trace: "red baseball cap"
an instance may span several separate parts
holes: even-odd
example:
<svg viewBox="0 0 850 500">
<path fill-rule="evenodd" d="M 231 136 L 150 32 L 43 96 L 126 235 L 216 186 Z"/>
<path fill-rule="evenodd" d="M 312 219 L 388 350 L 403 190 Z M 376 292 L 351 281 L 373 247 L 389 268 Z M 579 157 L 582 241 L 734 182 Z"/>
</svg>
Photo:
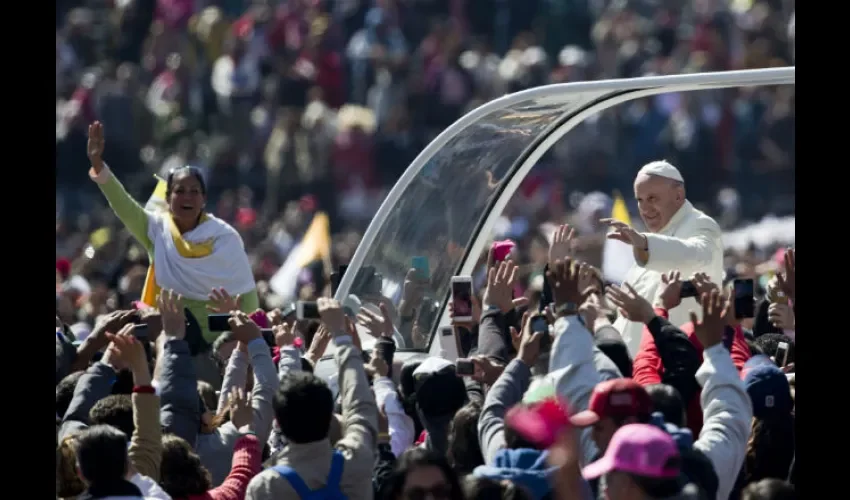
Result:
<svg viewBox="0 0 850 500">
<path fill-rule="evenodd" d="M 642 416 L 650 417 L 652 410 L 652 401 L 646 390 L 639 384 L 631 378 L 619 378 L 597 384 L 592 392 L 587 410 L 578 413 L 572 416 L 570 420 L 575 427 L 589 427 L 604 418 L 609 417 L 619 419 Z"/>
</svg>

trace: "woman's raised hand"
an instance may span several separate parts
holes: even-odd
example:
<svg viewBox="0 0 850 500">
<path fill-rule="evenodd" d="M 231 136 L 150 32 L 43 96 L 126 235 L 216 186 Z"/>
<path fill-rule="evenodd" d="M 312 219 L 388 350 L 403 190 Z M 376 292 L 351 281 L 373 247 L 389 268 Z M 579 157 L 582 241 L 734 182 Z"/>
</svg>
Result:
<svg viewBox="0 0 850 500">
<path fill-rule="evenodd" d="M 87 154 L 90 160 L 92 167 L 97 175 L 100 173 L 103 167 L 102 155 L 104 150 L 105 143 L 103 130 L 103 126 L 98 120 L 89 125 L 88 133 Z"/>
</svg>

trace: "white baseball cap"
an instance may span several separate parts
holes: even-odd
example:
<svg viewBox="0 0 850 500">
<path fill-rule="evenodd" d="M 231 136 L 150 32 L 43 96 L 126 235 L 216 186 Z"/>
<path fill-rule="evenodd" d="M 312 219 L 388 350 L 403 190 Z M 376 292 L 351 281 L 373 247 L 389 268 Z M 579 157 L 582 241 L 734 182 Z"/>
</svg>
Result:
<svg viewBox="0 0 850 500">
<path fill-rule="evenodd" d="M 642 174 L 662 177 L 684 183 L 684 180 L 678 169 L 666 161 L 660 160 L 662 161 L 653 161 L 643 166 L 638 172 L 638 176 Z"/>
</svg>

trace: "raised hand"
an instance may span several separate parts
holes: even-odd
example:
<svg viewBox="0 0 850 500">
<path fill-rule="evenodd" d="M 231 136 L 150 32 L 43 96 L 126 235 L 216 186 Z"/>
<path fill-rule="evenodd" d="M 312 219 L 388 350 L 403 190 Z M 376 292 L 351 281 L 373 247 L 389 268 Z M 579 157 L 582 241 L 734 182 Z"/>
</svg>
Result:
<svg viewBox="0 0 850 500">
<path fill-rule="evenodd" d="M 473 380 L 491 387 L 503 372 L 505 365 L 493 360 L 486 356 L 479 355 L 471 358 L 471 360 L 475 368 L 473 376 L 472 375 Z"/>
<path fill-rule="evenodd" d="M 733 302 L 726 297 L 724 297 L 716 288 L 708 294 L 704 294 L 700 297 L 703 313 L 702 321 L 698 320 L 696 314 L 691 310 L 690 317 L 694 327 L 694 332 L 705 350 L 715 345 L 722 343 L 726 324 L 726 318 L 728 314 L 729 303 Z"/>
<path fill-rule="evenodd" d="M 540 347 L 543 336 L 549 334 L 546 332 L 533 332 L 531 328 L 532 319 L 537 315 L 532 315 L 527 312 L 523 314 L 522 323 L 522 331 L 517 357 L 529 367 L 534 366 L 540 354 Z M 514 327 L 510 327 L 512 337 L 518 336 Z"/>
<path fill-rule="evenodd" d="M 503 261 L 497 266 L 492 267 L 488 269 L 488 273 L 487 286 L 483 296 L 483 303 L 485 310 L 492 306 L 498 307 L 503 313 L 507 313 L 514 308 L 512 293 L 517 279 L 518 266 L 510 261 Z"/>
<path fill-rule="evenodd" d="M 412 315 L 417 307 L 421 304 L 428 287 L 429 281 L 421 277 L 416 269 L 410 268 L 406 274 L 402 291 L 402 298 L 399 304 L 399 313 L 401 316 L 408 317 Z"/>
<path fill-rule="evenodd" d="M 228 323 L 235 339 L 242 344 L 246 346 L 252 341 L 263 336 L 260 328 L 245 312 L 234 310 L 229 312 L 231 316 L 228 320 Z"/>
<path fill-rule="evenodd" d="M 569 258 L 562 261 L 556 261 L 554 265 L 550 265 L 546 275 L 552 290 L 553 297 L 556 307 L 571 304 L 575 306 L 577 311 L 578 306 L 582 301 L 582 290 L 578 289 L 580 275 L 583 269 L 586 269 L 586 264 L 574 265 L 574 262 Z"/>
<path fill-rule="evenodd" d="M 103 126 L 98 120 L 90 124 L 88 131 L 87 155 L 96 174 L 100 173 L 103 167 L 103 163 L 102 156 L 104 151 L 105 145 Z"/>
<path fill-rule="evenodd" d="M 380 304 L 381 315 L 379 315 L 366 308 L 361 308 L 357 316 L 357 321 L 362 325 L 367 328 L 372 335 L 377 337 L 379 336 L 392 338 L 394 334 L 394 329 L 388 308 L 384 304 Z"/>
<path fill-rule="evenodd" d="M 614 229 L 614 231 L 607 235 L 607 238 L 617 240 L 628 244 L 639 250 L 646 250 L 647 246 L 647 238 L 642 234 L 634 229 L 626 223 L 610 218 L 604 218 L 599 221 Z"/>
<path fill-rule="evenodd" d="M 230 410 L 230 420 L 233 425 L 242 432 L 246 432 L 250 431 L 253 423 L 253 411 L 250 403 L 250 399 L 243 388 L 237 387 L 233 387 L 228 395 L 227 400 Z"/>
<path fill-rule="evenodd" d="M 181 339 L 185 338 L 186 320 L 182 296 L 171 290 L 162 290 L 157 300 L 164 332 L 167 336 Z"/>
<path fill-rule="evenodd" d="M 230 311 L 239 310 L 241 295 L 237 295 L 234 299 L 224 288 L 215 289 L 215 287 L 208 296 L 210 303 L 205 307 L 210 311 L 216 313 L 229 313 Z"/>
<path fill-rule="evenodd" d="M 768 316 L 771 323 L 778 328 L 782 329 L 791 330 L 795 330 L 795 318 L 793 309 L 786 303 L 772 303 L 768 309 Z"/>
<path fill-rule="evenodd" d="M 796 302 L 796 298 L 795 294 L 796 290 L 796 272 L 795 249 L 791 248 L 786 250 L 784 257 L 785 265 L 784 277 L 781 272 L 776 275 L 778 281 L 781 288 L 790 299 Z"/>
<path fill-rule="evenodd" d="M 660 289 L 656 297 L 656 305 L 660 306 L 669 311 L 678 306 L 681 302 L 682 281 L 680 280 L 681 274 L 678 270 L 674 270 L 667 273 L 662 274 L 661 278 L 663 286 Z"/>
<path fill-rule="evenodd" d="M 127 367 L 133 372 L 134 385 L 149 385 L 151 381 L 151 375 L 143 343 L 135 337 L 134 332 L 135 325 L 128 324 L 117 334 L 108 334 L 112 342 L 110 346 L 112 358 Z"/>
<path fill-rule="evenodd" d="M 273 327 L 275 343 L 278 347 L 285 347 L 293 345 L 295 342 L 296 337 L 295 333 L 297 329 L 296 325 L 278 324 Z"/>
<path fill-rule="evenodd" d="M 320 325 L 315 334 L 305 356 L 314 366 L 320 360 L 332 338 L 332 335 L 324 325 Z"/>
<path fill-rule="evenodd" d="M 345 315 L 341 306 L 335 299 L 323 297 L 319 297 L 317 302 L 320 318 L 332 335 L 343 334 L 347 333 Z"/>
<path fill-rule="evenodd" d="M 614 286 L 609 286 L 607 290 L 607 299 L 616 306 L 620 315 L 631 321 L 645 324 L 651 320 L 655 315 L 654 311 L 650 303 L 642 297 L 627 283 L 623 283 L 620 287 Z"/>
<path fill-rule="evenodd" d="M 550 265 L 554 264 L 556 261 L 563 260 L 571 256 L 572 249 L 575 236 L 575 231 L 570 225 L 565 224 L 559 226 L 555 231 L 549 248 L 548 261 Z"/>
<path fill-rule="evenodd" d="M 712 290 L 716 290 L 720 288 L 716 283 L 712 282 L 709 276 L 706 273 L 701 272 L 693 274 L 691 281 L 697 293 L 697 297 L 700 297 L 704 294 L 710 294 Z"/>
</svg>

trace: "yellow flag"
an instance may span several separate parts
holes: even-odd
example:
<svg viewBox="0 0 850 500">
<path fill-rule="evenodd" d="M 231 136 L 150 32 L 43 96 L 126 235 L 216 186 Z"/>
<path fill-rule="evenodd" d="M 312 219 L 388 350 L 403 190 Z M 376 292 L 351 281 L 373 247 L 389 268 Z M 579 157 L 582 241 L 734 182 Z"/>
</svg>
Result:
<svg viewBox="0 0 850 500">
<path fill-rule="evenodd" d="M 613 194 L 614 198 L 611 214 L 611 218 L 625 223 L 631 226 L 630 216 L 627 207 L 625 200 L 619 192 L 615 190 Z"/>
<path fill-rule="evenodd" d="M 166 193 L 167 191 L 167 182 L 159 177 L 158 176 L 154 176 L 158 181 L 154 191 L 144 207 L 146 211 L 156 212 L 167 209 Z"/>
</svg>

